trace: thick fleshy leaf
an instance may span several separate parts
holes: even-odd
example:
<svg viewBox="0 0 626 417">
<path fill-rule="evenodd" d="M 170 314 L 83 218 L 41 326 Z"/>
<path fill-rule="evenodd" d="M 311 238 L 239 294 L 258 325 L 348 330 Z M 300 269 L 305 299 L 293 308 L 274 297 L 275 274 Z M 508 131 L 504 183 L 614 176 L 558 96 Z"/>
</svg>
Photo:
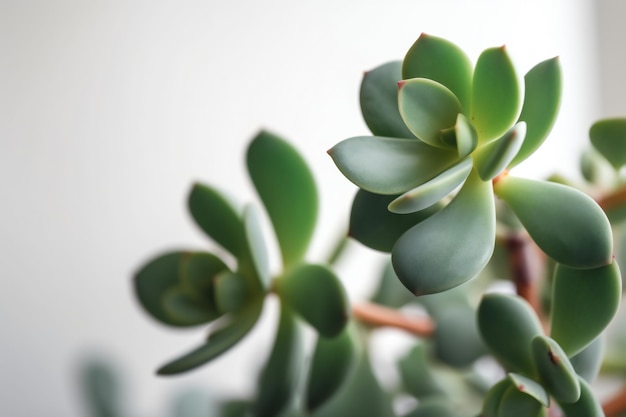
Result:
<svg viewBox="0 0 626 417">
<path fill-rule="evenodd" d="M 379 66 L 372 70 L 365 73 L 360 88 L 360 102 L 361 112 L 365 122 L 372 133 L 376 136 L 380 136 L 400 138 L 413 138 L 413 135 L 406 126 L 400 115 L 398 107 L 398 81 L 402 79 L 401 68 L 402 64 L 401 61 L 394 61 Z"/>
<path fill-rule="evenodd" d="M 389 259 L 387 260 L 381 273 L 378 285 L 371 298 L 371 302 L 392 308 L 399 308 L 410 302 L 415 300 L 415 296 L 408 291 L 401 283 L 394 272 L 393 267 Z"/>
<path fill-rule="evenodd" d="M 578 376 L 564 351 L 553 339 L 545 336 L 536 336 L 531 343 L 531 347 L 535 365 L 537 370 L 542 384 L 557 401 L 568 403 L 576 402 L 579 398 L 581 393 Z"/>
<path fill-rule="evenodd" d="M 506 378 L 493 385 L 486 394 L 483 402 L 482 413 L 482 417 L 498 417 L 498 411 L 503 397 L 505 392 L 511 387 L 513 387 L 513 383 L 511 379 Z"/>
<path fill-rule="evenodd" d="M 274 417 L 279 415 L 288 405 L 298 386 L 298 382 L 302 365 L 302 336 L 292 312 L 282 305 L 278 329 L 271 354 L 260 375 L 259 382 L 259 391 L 253 407 L 253 414 L 258 417 Z"/>
<path fill-rule="evenodd" d="M 477 275 L 485 266 L 493 253 L 495 236 L 495 209 L 491 184 L 482 181 L 473 170 L 455 199 L 441 211 L 410 229 L 398 240 L 392 251 L 392 260 L 395 272 L 404 285 L 412 292 L 417 295 L 431 294 L 447 290 L 461 284 Z M 466 244 L 471 241 L 471 245 Z"/>
<path fill-rule="evenodd" d="M 183 325 L 197 325 L 207 323 L 215 319 L 220 315 L 216 310 L 214 304 L 209 302 L 203 302 L 190 296 L 182 287 L 179 286 L 168 289 L 163 296 L 163 303 L 165 310 L 170 317 Z"/>
<path fill-rule="evenodd" d="M 339 334 L 347 323 L 349 315 L 349 305 L 345 291 L 341 283 L 335 274 L 325 266 L 310 264 L 301 264 L 290 270 L 276 281 L 276 290 L 282 301 L 288 305 L 299 315 L 317 330 L 322 336 L 333 337 Z"/>
<path fill-rule="evenodd" d="M 611 226 L 605 214 L 595 201 L 585 194 L 571 187 L 549 182 L 518 178 L 509 175 L 501 178 L 494 186 L 494 192 L 510 206 L 535 242 L 546 254 L 558 262 L 576 268 L 593 268 L 609 264 L 612 258 L 613 250 Z"/>
<path fill-rule="evenodd" d="M 396 214 L 389 211 L 388 206 L 397 196 L 392 196 L 376 194 L 362 190 L 358 190 L 353 202 L 350 216 L 349 235 L 367 247 L 389 253 L 400 236 L 412 227 L 431 216 L 441 209 L 441 205 L 437 204 L 418 212 L 407 214 Z"/>
<path fill-rule="evenodd" d="M 550 132 L 558 114 L 561 98 L 561 70 L 559 57 L 555 57 L 544 61 L 533 67 L 524 77 L 524 100 L 519 120 L 527 123 L 527 129 L 525 139 L 520 150 L 508 167 L 512 167 L 520 163 L 533 153 L 543 142 Z"/>
<path fill-rule="evenodd" d="M 356 365 L 357 359 L 357 343 L 354 332 L 347 326 L 339 335 L 333 338 L 318 337 L 311 361 L 311 365 L 306 386 L 306 408 L 310 411 L 317 409 L 337 392 L 348 378 Z"/>
<path fill-rule="evenodd" d="M 557 266 L 554 277 L 552 302 L 551 337 L 558 342 L 568 356 L 573 356 L 590 344 L 606 327 L 617 311 L 621 297 L 621 276 L 617 263 L 613 262 L 609 265 L 594 269 L 574 269 L 561 265 Z"/>
<path fill-rule="evenodd" d="M 487 353 L 486 348 L 479 333 L 476 320 L 476 312 L 468 305 L 461 304 L 449 306 L 441 309 L 434 318 L 436 323 L 434 336 L 435 346 L 435 353 L 438 359 L 447 364 L 457 368 L 468 367 L 477 359 Z"/>
<path fill-rule="evenodd" d="M 519 122 L 498 139 L 483 145 L 476 150 L 472 155 L 478 173 L 483 181 L 489 181 L 504 171 L 521 147 L 526 133 L 526 126 L 525 122 Z"/>
<path fill-rule="evenodd" d="M 455 162 L 457 158 L 456 152 L 441 149 L 430 146 L 418 140 L 410 140 L 380 137 L 354 137 L 340 142 L 328 151 L 334 162 L 345 177 L 362 189 L 379 194 L 399 194 L 414 188 L 430 179 Z"/>
<path fill-rule="evenodd" d="M 421 185 L 401 195 L 391 202 L 388 207 L 389 211 L 398 214 L 407 214 L 427 209 L 439 201 L 458 187 L 466 180 L 472 168 L 472 157 L 467 157 L 457 164 L 449 168 L 435 177 Z"/>
<path fill-rule="evenodd" d="M 534 337 L 543 334 L 542 326 L 532 308 L 526 301 L 517 296 L 493 293 L 485 295 L 478 308 L 478 326 L 484 341 L 494 354 L 509 370 L 521 372 L 527 375 L 535 375 L 534 363 L 531 352 L 531 342 Z"/>
<path fill-rule="evenodd" d="M 597 338 L 589 345 L 579 353 L 570 358 L 570 360 L 577 374 L 579 375 L 589 383 L 592 383 L 596 378 L 600 370 L 604 353 L 605 338 L 602 335 Z"/>
<path fill-rule="evenodd" d="M 203 184 L 194 184 L 188 197 L 188 208 L 194 220 L 203 231 L 217 243 L 234 255 L 238 257 L 243 249 L 245 239 L 243 229 L 243 223 L 240 210 L 233 205 L 222 193 L 211 187 Z"/>
<path fill-rule="evenodd" d="M 243 400 L 229 400 L 221 404 L 220 409 L 219 417 L 244 417 L 248 416 L 252 405 L 249 401 Z"/>
<path fill-rule="evenodd" d="M 455 126 L 455 138 L 458 154 L 460 158 L 464 158 L 474 151 L 478 143 L 478 138 L 476 130 L 464 114 L 458 114 Z"/>
<path fill-rule="evenodd" d="M 306 252 L 316 224 L 318 204 L 317 191 L 313 177 L 308 166 L 297 150 L 284 140 L 270 133 L 263 131 L 256 136 L 249 146 L 247 152 L 247 165 L 249 174 L 273 224 L 280 247 L 284 265 L 289 266 L 302 259 Z"/>
<path fill-rule="evenodd" d="M 456 96 L 463 106 L 465 112 L 469 112 L 469 106 L 472 75 L 472 63 L 465 53 L 457 46 L 449 41 L 438 37 L 422 34 L 408 51 L 403 61 L 402 68 L 402 79 L 419 78 L 425 78 L 433 80 L 447 87 Z"/>
<path fill-rule="evenodd" d="M 543 408 L 541 403 L 532 396 L 520 390 L 515 386 L 510 386 L 503 394 L 500 402 L 497 417 L 536 417 L 540 416 Z"/>
<path fill-rule="evenodd" d="M 404 417 L 454 417 L 457 415 L 454 409 L 454 407 L 449 398 L 430 398 L 420 401 L 416 409 L 403 416 Z"/>
<path fill-rule="evenodd" d="M 230 313 L 235 312 L 243 308 L 252 295 L 248 283 L 244 277 L 238 274 L 229 271 L 225 271 L 215 277 L 214 292 L 215 290 L 215 304 L 219 311 L 223 313 Z"/>
<path fill-rule="evenodd" d="M 597 121 L 592 126 L 589 133 L 592 144 L 609 162 L 616 170 L 620 169 L 626 162 L 626 118 L 611 118 Z"/>
<path fill-rule="evenodd" d="M 574 403 L 564 403 L 560 402 L 559 404 L 566 417 L 605 417 L 605 413 L 603 411 L 601 406 L 588 383 L 583 379 L 579 377 L 579 380 L 581 388 L 581 394 L 579 400 Z"/>
<path fill-rule="evenodd" d="M 220 273 L 229 269 L 226 265 L 220 258 L 210 253 L 197 252 L 190 253 L 182 258 L 180 265 L 180 278 L 182 287 L 188 295 L 201 301 L 214 305 L 214 292 L 213 287 L 216 276 Z"/>
<path fill-rule="evenodd" d="M 212 332 L 206 342 L 202 345 L 188 353 L 168 363 L 160 368 L 157 372 L 160 375 L 172 375 L 182 373 L 198 367 L 212 360 L 228 350 L 244 338 L 254 326 L 260 315 L 263 303 L 261 299 L 256 302 L 251 304 L 247 308 L 232 316 L 225 319 L 225 322 L 217 329 Z"/>
<path fill-rule="evenodd" d="M 528 395 L 532 397 L 543 405 L 547 407 L 550 405 L 550 397 L 548 393 L 544 387 L 535 381 L 523 375 L 518 374 L 514 373 L 509 373 L 508 377 L 513 383 L 517 390 Z"/>
<path fill-rule="evenodd" d="M 244 249 L 239 260 L 239 267 L 238 272 L 248 280 L 249 286 L 252 291 L 269 288 L 271 278 L 269 264 L 269 257 L 258 214 L 254 206 L 248 204 L 244 209 L 243 217 L 244 225 L 244 237 L 245 235 Z"/>
<path fill-rule="evenodd" d="M 398 366 L 404 389 L 408 393 L 416 398 L 421 399 L 437 396 L 441 396 L 445 394 L 444 385 L 430 369 L 430 363 L 426 355 L 425 346 L 422 344 L 417 344 L 398 362 Z"/>
<path fill-rule="evenodd" d="M 471 99 L 471 115 L 470 119 L 477 131 L 480 142 L 485 142 L 499 137 L 512 127 L 520 113 L 522 101 L 522 92 L 519 79 L 509 55 L 504 47 L 486 49 L 480 56 L 475 67 L 473 77 Z"/>
<path fill-rule="evenodd" d="M 424 78 L 414 78 L 403 81 L 398 84 L 399 88 L 398 99 L 400 115 L 411 132 L 422 141 L 433 146 L 443 148 L 451 148 L 446 144 L 442 141 L 442 130 L 455 126 L 458 113 L 462 113 L 462 106 L 454 94 L 443 85 L 435 81 Z"/>
</svg>

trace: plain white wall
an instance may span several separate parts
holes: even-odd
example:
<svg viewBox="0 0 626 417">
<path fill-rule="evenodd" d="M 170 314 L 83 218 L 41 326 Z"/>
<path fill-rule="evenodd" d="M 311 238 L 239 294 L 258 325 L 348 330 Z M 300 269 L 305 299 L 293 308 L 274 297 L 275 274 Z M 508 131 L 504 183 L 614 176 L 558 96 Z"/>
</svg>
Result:
<svg viewBox="0 0 626 417">
<path fill-rule="evenodd" d="M 522 72 L 543 59 L 561 55 L 565 76 L 562 115 L 544 149 L 518 169 L 521 175 L 544 176 L 554 170 L 572 172 L 592 121 L 598 117 L 598 87 L 592 0 L 528 0 L 523 2 L 444 0 L 270 1 L 141 1 L 1 0 L 0 9 L 0 262 L 2 274 L 0 297 L 0 416 L 82 416 L 75 383 L 78 360 L 94 352 L 110 356 L 125 370 L 135 411 L 155 417 L 170 393 L 183 386 L 201 386 L 218 393 L 250 392 L 257 368 L 273 336 L 267 326 L 255 332 L 242 347 L 209 366 L 180 378 L 160 379 L 152 375 L 158 365 L 202 341 L 204 330 L 171 331 L 150 320 L 136 305 L 129 282 L 133 271 L 149 256 L 172 247 L 211 248 L 191 222 L 183 204 L 191 182 L 199 179 L 230 190 L 243 201 L 254 199 L 243 165 L 243 152 L 250 137 L 263 126 L 292 139 L 314 168 L 322 194 L 321 231 L 316 237 L 310 259 L 318 258 L 334 235 L 344 227 L 354 188 L 336 170 L 325 151 L 343 138 L 367 133 L 356 103 L 362 72 L 389 60 L 400 59 L 421 32 L 446 37 L 463 47 L 475 59 L 483 48 L 506 44 Z M 352 298 L 363 297 L 367 271 L 345 275 Z M 534 164 L 548 165 L 537 171 Z"/>
</svg>

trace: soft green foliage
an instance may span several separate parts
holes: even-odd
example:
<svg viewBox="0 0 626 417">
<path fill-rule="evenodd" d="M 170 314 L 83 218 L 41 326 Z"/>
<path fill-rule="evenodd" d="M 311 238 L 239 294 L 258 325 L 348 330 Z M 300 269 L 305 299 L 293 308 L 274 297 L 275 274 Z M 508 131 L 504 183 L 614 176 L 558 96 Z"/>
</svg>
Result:
<svg viewBox="0 0 626 417">
<path fill-rule="evenodd" d="M 579 380 L 581 388 L 581 394 L 579 400 L 573 403 L 568 403 L 558 402 L 561 408 L 567 417 L 604 417 L 605 415 L 597 399 L 588 383 L 579 377 Z"/>
<path fill-rule="evenodd" d="M 532 353 L 535 365 L 541 381 L 543 385 L 556 400 L 566 403 L 572 403 L 578 400 L 581 392 L 577 374 L 564 351 L 554 340 L 544 336 L 537 336 L 532 340 L 531 345 Z"/>
<path fill-rule="evenodd" d="M 626 119 L 622 118 L 613 118 L 611 119 L 605 119 L 595 122 L 590 129 L 590 136 L 591 142 L 597 151 L 599 151 L 613 167 L 617 170 L 626 164 Z"/>
</svg>

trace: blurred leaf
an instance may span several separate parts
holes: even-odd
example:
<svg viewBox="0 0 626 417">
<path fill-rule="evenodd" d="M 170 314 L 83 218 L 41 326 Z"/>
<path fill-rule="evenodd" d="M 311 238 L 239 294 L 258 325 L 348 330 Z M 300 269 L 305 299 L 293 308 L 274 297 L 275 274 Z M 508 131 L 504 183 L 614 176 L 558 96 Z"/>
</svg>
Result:
<svg viewBox="0 0 626 417">
<path fill-rule="evenodd" d="M 297 150 L 284 140 L 270 133 L 263 131 L 256 136 L 249 146 L 247 152 L 247 163 L 249 174 L 273 224 L 280 247 L 284 265 L 287 267 L 299 261 L 304 257 L 313 233 L 317 219 L 318 199 L 315 182 L 308 166 Z"/>
<path fill-rule="evenodd" d="M 552 339 L 545 336 L 536 336 L 531 343 L 532 352 L 536 368 L 539 374 L 542 385 L 545 387 L 556 400 L 561 402 L 570 403 L 577 401 L 581 393 L 577 375 L 567 356 L 560 346 Z"/>
<path fill-rule="evenodd" d="M 521 391 L 515 386 L 511 386 L 506 389 L 503 395 L 500 403 L 497 416 L 502 417 L 537 417 L 541 415 L 542 411 L 542 405 L 533 397 Z"/>
<path fill-rule="evenodd" d="M 585 194 L 573 188 L 559 184 L 542 181 L 518 178 L 509 175 L 501 178 L 494 186 L 495 193 L 510 206 L 535 242 L 546 254 L 560 263 L 576 268 L 594 268 L 611 263 L 613 249 L 611 227 L 605 214 L 595 201 Z"/>
<path fill-rule="evenodd" d="M 543 405 L 547 407 L 550 405 L 550 398 L 548 393 L 544 387 L 535 381 L 529 378 L 519 374 L 513 373 L 509 373 L 508 377 L 513 383 L 515 387 L 519 391 L 533 398 L 539 402 Z"/>
<path fill-rule="evenodd" d="M 399 308 L 410 302 L 415 300 L 415 296 L 406 289 L 401 283 L 394 272 L 390 259 L 388 259 L 385 264 L 378 283 L 378 286 L 371 298 L 371 302 L 392 308 Z"/>
<path fill-rule="evenodd" d="M 220 407 L 219 417 L 247 417 L 248 413 L 252 406 L 250 402 L 246 400 L 229 400 L 222 403 Z"/>
<path fill-rule="evenodd" d="M 497 417 L 499 416 L 498 412 L 505 392 L 511 387 L 513 387 L 513 380 L 507 378 L 500 381 L 491 387 L 485 396 L 482 409 L 481 417 Z"/>
<path fill-rule="evenodd" d="M 226 270 L 215 278 L 215 299 L 217 307 L 221 313 L 226 313 L 235 312 L 244 307 L 252 295 L 247 285 L 246 279 L 240 275 Z"/>
<path fill-rule="evenodd" d="M 441 211 L 410 229 L 400 237 L 392 251 L 392 260 L 395 272 L 404 285 L 415 295 L 430 294 L 447 290 L 461 284 L 477 275 L 485 266 L 493 253 L 495 234 L 495 211 L 491 184 L 481 181 L 473 170 L 461 190 L 452 202 Z"/>
<path fill-rule="evenodd" d="M 258 386 L 259 390 L 257 399 L 253 406 L 253 413 L 255 417 L 271 417 L 278 416 L 288 405 L 297 388 L 302 364 L 302 341 L 298 325 L 292 312 L 283 305 L 281 309 L 279 324 L 271 354 L 261 373 Z"/>
<path fill-rule="evenodd" d="M 621 276 L 617 262 L 600 268 L 583 270 L 570 268 L 559 264 L 556 269 L 554 278 L 551 325 L 551 337 L 558 342 L 569 357 L 578 353 L 593 341 L 606 327 L 617 311 L 621 297 Z"/>
<path fill-rule="evenodd" d="M 579 399 L 574 403 L 567 403 L 559 402 L 560 407 L 567 417 L 604 417 L 605 415 L 600 404 L 599 403 L 587 382 L 583 379 L 579 377 L 579 380 L 581 388 L 581 394 Z"/>
<path fill-rule="evenodd" d="M 477 133 L 474 127 L 464 114 L 458 114 L 455 126 L 455 139 L 459 158 L 464 158 L 474 151 L 477 146 L 478 140 Z"/>
<path fill-rule="evenodd" d="M 327 152 L 345 177 L 362 189 L 379 194 L 399 194 L 414 188 L 428 180 L 454 163 L 458 157 L 456 152 L 441 149 L 430 146 L 416 139 L 411 140 L 381 137 L 373 137 L 362 136 L 347 139 L 337 144 Z"/>
<path fill-rule="evenodd" d="M 401 195 L 392 201 L 388 207 L 389 211 L 398 214 L 407 214 L 416 212 L 427 209 L 439 201 L 458 187 L 466 180 L 472 168 L 472 157 L 467 157 L 458 163 L 447 169 L 430 180 L 419 186 Z"/>
<path fill-rule="evenodd" d="M 399 82 L 399 88 L 398 99 L 400 115 L 411 132 L 418 138 L 424 142 L 438 148 L 450 148 L 442 141 L 441 130 L 455 126 L 458 114 L 462 112 L 462 106 L 454 94 L 443 85 L 435 81 L 423 78 L 414 78 Z"/>
<path fill-rule="evenodd" d="M 602 335 L 598 337 L 589 345 L 577 354 L 570 358 L 570 361 L 578 375 L 585 379 L 588 383 L 592 383 L 596 378 L 601 368 L 604 351 L 605 339 Z"/>
<path fill-rule="evenodd" d="M 244 219 L 245 244 L 245 248 L 239 260 L 239 272 L 247 279 L 251 289 L 256 289 L 260 290 L 269 288 L 271 278 L 270 274 L 268 253 L 257 212 L 254 206 L 248 205 L 244 208 L 243 221 Z"/>
<path fill-rule="evenodd" d="M 389 253 L 400 236 L 413 226 L 431 216 L 441 209 L 441 204 L 436 204 L 424 210 L 408 214 L 398 214 L 388 211 L 388 205 L 398 196 L 390 196 L 371 193 L 360 189 L 355 196 L 351 210 L 349 232 L 349 236 L 355 239 L 367 247 Z"/>
<path fill-rule="evenodd" d="M 318 335 L 311 362 L 306 391 L 306 410 L 313 411 L 318 408 L 334 395 L 342 386 L 348 378 L 356 365 L 357 357 L 358 342 L 350 328 L 346 327 L 339 335 L 332 338 L 327 338 Z"/>
<path fill-rule="evenodd" d="M 178 394 L 173 404 L 172 417 L 205 417 L 215 415 L 215 407 L 212 400 L 205 391 L 197 390 L 188 390 Z"/>
<path fill-rule="evenodd" d="M 525 139 L 520 150 L 511 163 L 509 167 L 517 165 L 533 153 L 543 142 L 550 132 L 558 114 L 561 98 L 561 71 L 559 58 L 555 57 L 541 62 L 533 67 L 524 77 L 525 92 L 523 105 L 519 120 L 527 123 L 527 129 Z"/>
<path fill-rule="evenodd" d="M 508 370 L 519 372 L 529 375 L 536 375 L 531 351 L 531 342 L 534 337 L 542 334 L 542 328 L 538 318 L 530 305 L 520 297 L 509 295 L 492 293 L 484 295 L 478 309 L 478 323 L 479 329 L 485 343 Z"/>
<path fill-rule="evenodd" d="M 464 367 L 468 367 L 477 359 L 486 353 L 486 348 L 479 333 L 476 320 L 476 312 L 468 305 L 461 304 L 442 308 L 434 318 L 436 323 L 434 338 L 435 344 L 435 353 L 438 359 L 451 366 L 459 368 Z"/>
<path fill-rule="evenodd" d="M 599 153 L 606 158 L 613 167 L 618 171 L 626 162 L 626 118 L 612 118 L 608 119 L 603 119 L 596 122 L 591 126 L 589 134 L 592 144 Z"/>
<path fill-rule="evenodd" d="M 217 243 L 236 257 L 240 255 L 244 245 L 244 236 L 243 225 L 240 212 L 222 193 L 207 185 L 195 183 L 188 197 L 188 208 L 194 220 L 203 231 Z"/>
<path fill-rule="evenodd" d="M 398 87 L 397 83 L 402 79 L 401 70 L 401 61 L 394 61 L 379 66 L 372 70 L 365 73 L 360 88 L 360 105 L 362 114 L 365 122 L 372 133 L 377 136 L 401 138 L 412 138 L 413 135 L 406 126 L 400 115 L 398 107 Z"/>
<path fill-rule="evenodd" d="M 324 337 L 334 337 L 342 331 L 348 321 L 349 313 L 349 304 L 343 286 L 335 274 L 325 266 L 310 264 L 302 264 L 290 270 L 276 282 L 276 290 L 282 302 L 288 304 L 292 309 L 312 326 Z"/>
<path fill-rule="evenodd" d="M 80 385 L 89 413 L 89 417 L 123 417 L 127 414 L 123 410 L 121 397 L 119 377 L 111 365 L 98 361 L 91 361 L 84 366 L 81 370 L 81 378 Z"/>
<path fill-rule="evenodd" d="M 213 284 L 216 277 L 219 273 L 229 270 L 221 259 L 211 253 L 195 252 L 182 257 L 180 264 L 180 276 L 181 286 L 186 293 L 197 300 L 201 301 L 213 306 L 215 305 Z"/>
<path fill-rule="evenodd" d="M 478 133 L 479 141 L 483 143 L 499 137 L 507 131 L 515 122 L 520 114 L 522 98 L 521 84 L 513 65 L 504 46 L 496 48 L 490 48 L 483 51 L 479 57 L 474 70 L 471 97 L 471 115 L 470 119 Z"/>
<path fill-rule="evenodd" d="M 207 323 L 220 316 L 212 303 L 202 302 L 190 296 L 180 287 L 174 287 L 168 289 L 163 295 L 162 301 L 166 312 L 170 317 L 182 325 L 189 326 Z"/>
<path fill-rule="evenodd" d="M 188 371 L 204 364 L 210 361 L 228 350 L 242 340 L 254 326 L 260 315 L 263 305 L 262 298 L 256 302 L 251 304 L 245 309 L 229 317 L 225 317 L 225 322 L 220 323 L 220 327 L 212 331 L 207 341 L 202 345 L 188 353 L 168 363 L 160 368 L 157 372 L 160 375 L 172 375 Z"/>
<path fill-rule="evenodd" d="M 430 398 L 419 402 L 417 408 L 411 412 L 402 417 L 454 417 L 458 414 L 454 413 L 453 406 L 448 398 Z"/>
<path fill-rule="evenodd" d="M 468 57 L 459 47 L 445 39 L 425 34 L 421 34 L 419 38 L 408 51 L 403 61 L 402 70 L 402 78 L 406 79 L 415 78 L 425 78 L 433 80 L 445 86 L 454 93 L 467 113 L 469 108 L 472 73 L 472 65 Z"/>
<path fill-rule="evenodd" d="M 431 364 L 426 355 L 424 344 L 417 344 L 398 362 L 398 366 L 404 389 L 411 395 L 420 400 L 425 398 L 445 396 L 445 391 L 441 382 L 434 373 L 430 369 Z"/>
<path fill-rule="evenodd" d="M 518 152 L 523 143 L 526 132 L 526 126 L 525 122 L 519 122 L 510 129 L 503 135 L 497 139 L 479 147 L 472 155 L 477 171 L 483 181 L 489 181 L 504 171 L 507 166 Z"/>
</svg>

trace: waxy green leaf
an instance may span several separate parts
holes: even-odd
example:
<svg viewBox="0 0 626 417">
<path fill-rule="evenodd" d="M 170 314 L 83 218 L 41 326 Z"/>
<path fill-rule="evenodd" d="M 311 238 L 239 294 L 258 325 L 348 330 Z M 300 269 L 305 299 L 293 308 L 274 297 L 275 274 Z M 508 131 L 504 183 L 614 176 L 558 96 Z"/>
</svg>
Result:
<svg viewBox="0 0 626 417">
<path fill-rule="evenodd" d="M 245 240 L 244 245 L 244 250 L 239 260 L 239 269 L 237 272 L 244 276 L 248 281 L 251 290 L 268 289 L 270 282 L 269 256 L 256 209 L 251 205 L 246 205 L 243 215 Z"/>
<path fill-rule="evenodd" d="M 459 193 L 449 205 L 433 216 L 415 226 L 402 235 L 392 250 L 392 260 L 395 272 L 404 285 L 412 292 L 417 295 L 431 294 L 447 290 L 461 284 L 477 275 L 485 266 L 493 253 L 495 236 L 495 209 L 491 184 L 482 181 L 473 170 Z"/>
<path fill-rule="evenodd" d="M 570 358 L 570 360 L 577 374 L 579 375 L 589 383 L 592 383 L 596 378 L 600 370 L 604 353 L 605 338 L 602 335 L 598 337 L 590 344 L 580 352 Z"/>
<path fill-rule="evenodd" d="M 398 362 L 398 366 L 403 386 L 407 393 L 419 399 L 445 395 L 444 385 L 431 370 L 429 360 L 426 355 L 425 346 L 422 344 L 417 344 Z"/>
<path fill-rule="evenodd" d="M 500 402 L 497 417 L 540 417 L 543 408 L 541 403 L 532 396 L 520 390 L 515 386 L 510 386 L 503 394 Z"/>
<path fill-rule="evenodd" d="M 403 194 L 392 201 L 388 207 L 389 211 L 398 214 L 407 214 L 427 209 L 439 201 L 458 187 L 466 180 L 471 170 L 473 165 L 471 156 L 466 158 L 423 184 Z"/>
<path fill-rule="evenodd" d="M 401 68 L 402 63 L 399 61 L 393 61 L 377 67 L 372 70 L 365 73 L 360 88 L 360 102 L 361 112 L 365 122 L 373 135 L 378 136 L 401 138 L 413 138 L 414 136 L 406 126 L 400 115 L 398 107 L 398 81 L 402 79 Z"/>
<path fill-rule="evenodd" d="M 520 163 L 533 153 L 543 142 L 550 132 L 555 121 L 560 106 L 561 96 L 561 71 L 559 58 L 555 57 L 544 61 L 536 65 L 525 75 L 524 80 L 525 89 L 524 100 L 519 120 L 527 123 L 527 129 L 525 139 L 520 150 L 509 166 L 510 168 Z"/>
<path fill-rule="evenodd" d="M 189 326 L 197 325 L 207 323 L 217 318 L 220 314 L 217 312 L 213 303 L 202 302 L 190 296 L 182 287 L 179 286 L 168 289 L 163 296 L 163 303 L 165 310 L 170 317 L 182 325 Z"/>
<path fill-rule="evenodd" d="M 328 337 L 334 337 L 342 331 L 348 321 L 349 313 L 349 305 L 345 291 L 341 283 L 335 274 L 325 266 L 310 264 L 301 264 L 290 270 L 276 281 L 276 290 L 282 301 L 288 305 L 323 336 Z"/>
<path fill-rule="evenodd" d="M 521 83 L 505 47 L 485 49 L 479 57 L 474 70 L 472 83 L 470 120 L 478 132 L 479 141 L 483 143 L 499 137 L 512 127 L 520 114 L 522 99 Z"/>
<path fill-rule="evenodd" d="M 454 94 L 442 84 L 423 78 L 413 78 L 399 83 L 398 99 L 400 115 L 411 132 L 422 141 L 435 147 L 442 148 L 451 148 L 442 139 L 442 130 L 455 126 L 458 113 L 462 113 L 462 106 Z"/>
<path fill-rule="evenodd" d="M 613 248 L 611 226 L 605 214 L 595 201 L 585 194 L 571 187 L 549 182 L 518 178 L 509 175 L 501 178 L 494 186 L 494 192 L 510 206 L 535 242 L 546 254 L 558 262 L 576 268 L 595 268 L 611 263 Z"/>
<path fill-rule="evenodd" d="M 606 327 L 617 311 L 621 297 L 621 276 L 617 263 L 613 262 L 609 265 L 593 269 L 575 269 L 558 264 L 554 276 L 551 324 L 551 337 L 558 342 L 569 357 L 578 353 L 593 341 Z"/>
<path fill-rule="evenodd" d="M 229 271 L 225 271 L 215 277 L 214 291 L 215 293 L 215 303 L 219 311 L 223 313 L 230 313 L 238 311 L 244 307 L 252 295 L 246 279 L 240 275 Z"/>
<path fill-rule="evenodd" d="M 476 169 L 483 181 L 488 181 L 494 178 L 505 170 L 508 165 L 518 152 L 523 143 L 526 132 L 526 126 L 525 122 L 519 122 L 499 138 L 483 145 L 477 149 L 472 155 Z"/>
<path fill-rule="evenodd" d="M 260 132 L 249 145 L 247 152 L 247 165 L 250 176 L 271 220 L 279 243 L 284 265 L 288 267 L 301 260 L 305 254 L 314 230 L 317 218 L 318 200 L 315 182 L 308 166 L 297 150 L 284 140 L 268 132 Z"/>
<path fill-rule="evenodd" d="M 581 394 L 579 399 L 574 403 L 567 403 L 559 402 L 560 407 L 564 413 L 566 417 L 605 417 L 605 413 L 603 411 L 601 406 L 588 383 L 583 379 L 579 377 L 579 380 L 581 388 Z"/>
<path fill-rule="evenodd" d="M 433 80 L 447 87 L 458 99 L 462 105 L 465 112 L 469 111 L 470 94 L 472 77 L 472 63 L 465 53 L 457 46 L 451 42 L 441 38 L 429 35 L 423 33 L 408 51 L 402 63 L 402 79 L 419 78 L 425 78 Z"/>
<path fill-rule="evenodd" d="M 486 394 L 483 402 L 482 413 L 482 417 L 497 417 L 499 416 L 498 412 L 502 401 L 502 398 L 509 388 L 513 387 L 513 383 L 511 379 L 506 378 L 493 385 Z"/>
<path fill-rule="evenodd" d="M 454 304 L 439 310 L 434 318 L 436 323 L 434 336 L 435 346 L 435 354 L 442 362 L 457 368 L 468 367 L 474 363 L 477 359 L 487 353 L 486 349 L 478 330 L 475 311 L 468 305 L 464 304 Z"/>
<path fill-rule="evenodd" d="M 198 300 L 214 305 L 214 291 L 213 287 L 216 276 L 221 273 L 228 270 L 226 264 L 219 258 L 211 253 L 195 252 L 184 256 L 181 260 L 180 265 L 180 278 L 182 287 L 188 295 Z"/>
<path fill-rule="evenodd" d="M 424 210 L 408 214 L 396 214 L 389 211 L 388 206 L 397 196 L 392 196 L 376 194 L 359 189 L 353 201 L 350 217 L 349 231 L 348 235 L 368 247 L 379 251 L 390 252 L 400 236 L 412 227 L 431 216 L 441 209 L 441 204 L 436 204 Z"/>
<path fill-rule="evenodd" d="M 484 296 L 478 308 L 478 327 L 485 343 L 506 368 L 529 375 L 535 375 L 534 363 L 531 352 L 531 342 L 534 337 L 541 335 L 543 331 L 540 322 L 530 305 L 520 297 L 516 296 L 492 293 Z"/>
<path fill-rule="evenodd" d="M 354 137 L 340 142 L 328 151 L 333 160 L 343 175 L 360 188 L 378 194 L 399 194 L 414 188 L 430 179 L 457 161 L 457 152 L 444 150 L 430 146 L 416 139 L 410 140 L 380 137 Z"/>
<path fill-rule="evenodd" d="M 554 340 L 548 337 L 540 335 L 534 338 L 531 343 L 531 347 L 535 365 L 537 370 L 542 384 L 558 402 L 571 403 L 579 399 L 581 392 L 578 376 L 564 351 Z"/>
<path fill-rule="evenodd" d="M 458 414 L 455 413 L 454 407 L 449 398 L 442 398 L 438 397 L 436 398 L 428 398 L 419 402 L 417 408 L 407 414 L 403 415 L 403 417 L 454 417 Z"/>
<path fill-rule="evenodd" d="M 393 267 L 389 259 L 385 263 L 379 280 L 378 285 L 371 298 L 372 302 L 385 306 L 398 309 L 408 303 L 415 300 L 415 296 L 408 291 L 401 283 L 394 272 Z"/>
<path fill-rule="evenodd" d="M 547 407 L 550 405 L 550 397 L 548 393 L 544 387 L 537 382 L 523 375 L 518 374 L 514 373 L 509 373 L 508 377 L 513 383 L 513 384 L 517 390 L 528 395 L 532 397 L 543 405 Z"/>
<path fill-rule="evenodd" d="M 617 171 L 626 163 L 626 118 L 610 118 L 597 121 L 592 126 L 589 133 L 592 144 L 609 162 Z"/>
<path fill-rule="evenodd" d="M 478 138 L 476 130 L 469 120 L 463 114 L 459 114 L 454 128 L 455 140 L 459 158 L 464 158 L 476 149 L 478 142 Z"/>
</svg>

